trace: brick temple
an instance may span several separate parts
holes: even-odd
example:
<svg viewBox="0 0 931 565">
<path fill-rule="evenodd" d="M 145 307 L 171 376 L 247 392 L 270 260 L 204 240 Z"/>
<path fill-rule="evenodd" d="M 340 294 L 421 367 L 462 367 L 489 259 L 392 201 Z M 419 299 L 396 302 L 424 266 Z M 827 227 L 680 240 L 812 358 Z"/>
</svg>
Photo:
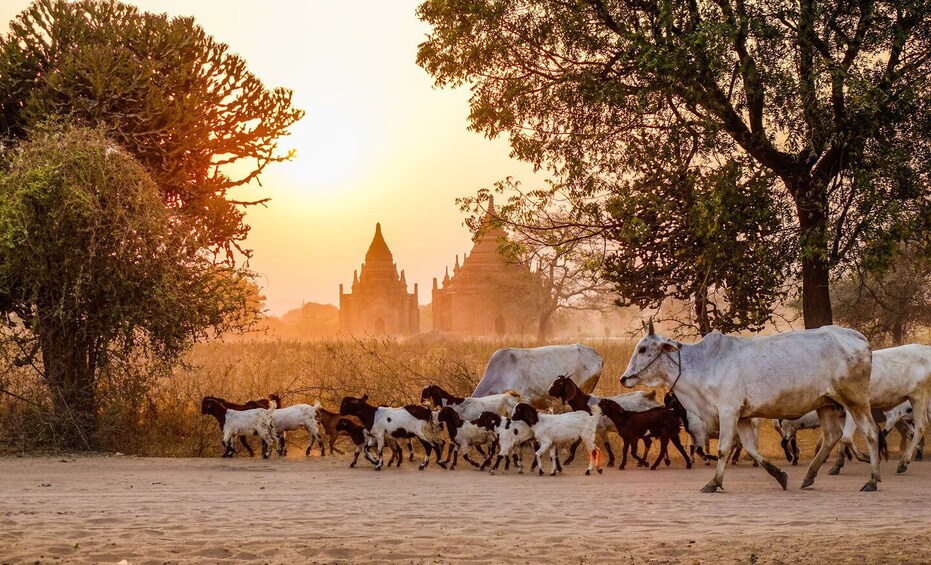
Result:
<svg viewBox="0 0 931 565">
<path fill-rule="evenodd" d="M 374 334 L 411 335 L 419 332 L 420 324 L 418 302 L 418 286 L 415 282 L 413 293 L 408 293 L 404 270 L 399 273 L 391 252 L 383 236 L 379 222 L 360 271 L 354 271 L 351 291 L 344 294 L 344 287 L 340 283 L 339 318 L 341 331 L 352 334 Z"/>
<path fill-rule="evenodd" d="M 538 288 L 528 267 L 510 260 L 499 252 L 499 247 L 507 238 L 505 232 L 492 224 L 495 211 L 493 197 L 489 201 L 483 228 L 470 253 L 464 256 L 461 266 L 457 254 L 451 277 L 448 268 L 440 286 L 437 278 L 433 278 L 433 329 L 462 335 L 485 336 L 527 334 L 535 331 L 537 319 L 532 301 Z"/>
</svg>

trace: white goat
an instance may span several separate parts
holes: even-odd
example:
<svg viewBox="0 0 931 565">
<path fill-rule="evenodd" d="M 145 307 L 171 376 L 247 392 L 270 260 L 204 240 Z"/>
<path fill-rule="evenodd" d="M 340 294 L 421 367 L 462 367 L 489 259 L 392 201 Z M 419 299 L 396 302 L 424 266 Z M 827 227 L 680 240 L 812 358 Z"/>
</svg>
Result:
<svg viewBox="0 0 931 565">
<path fill-rule="evenodd" d="M 593 469 L 602 472 L 600 452 L 596 444 L 597 431 L 602 415 L 601 407 L 597 405 L 591 407 L 591 412 L 577 411 L 561 414 L 541 414 L 529 404 L 521 403 L 515 409 L 512 420 L 521 421 L 532 427 L 535 439 L 540 444 L 535 453 L 536 463 L 539 468 L 539 475 L 543 474 L 541 456 L 549 453 L 552 465 L 551 472 L 552 477 L 563 470 L 558 461 L 557 448 L 561 445 L 568 445 L 580 439 L 590 455 L 588 467 L 585 474 L 590 475 Z"/>
<path fill-rule="evenodd" d="M 428 385 L 422 390 L 421 399 L 422 404 L 429 400 L 436 408 L 452 407 L 464 421 L 471 421 L 480 417 L 483 412 L 488 411 L 504 416 L 508 416 L 521 399 L 520 395 L 513 391 L 480 397 L 458 397 L 449 393 L 437 385 Z"/>
<path fill-rule="evenodd" d="M 278 440 L 273 420 L 276 404 L 273 400 L 268 409 L 259 408 L 239 411 L 227 408 L 217 400 L 210 399 L 204 403 L 204 412 L 212 415 L 219 421 L 223 434 L 222 443 L 226 449 L 223 457 L 231 456 L 234 451 L 233 440 L 236 436 L 245 436 L 256 434 L 263 440 L 263 458 L 269 458 L 271 447 L 278 444 Z"/>
<path fill-rule="evenodd" d="M 306 430 L 309 435 L 309 443 L 304 455 L 308 457 L 315 440 L 320 440 L 316 411 L 321 407 L 318 400 L 314 405 L 298 404 L 275 410 L 272 416 L 275 428 L 279 435 L 278 455 L 287 456 L 287 448 L 285 438 L 285 432 L 296 430 L 302 428 Z"/>
</svg>

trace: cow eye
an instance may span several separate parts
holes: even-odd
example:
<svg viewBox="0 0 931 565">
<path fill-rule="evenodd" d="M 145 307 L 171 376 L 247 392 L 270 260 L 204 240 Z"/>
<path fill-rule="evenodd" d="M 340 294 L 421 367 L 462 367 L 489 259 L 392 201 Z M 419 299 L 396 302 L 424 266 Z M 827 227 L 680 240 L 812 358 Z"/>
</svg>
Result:
<svg viewBox="0 0 931 565">
<path fill-rule="evenodd" d="M 646 347 L 645 346 L 641 346 L 639 349 L 639 353 L 645 353 L 646 349 Z"/>
</svg>

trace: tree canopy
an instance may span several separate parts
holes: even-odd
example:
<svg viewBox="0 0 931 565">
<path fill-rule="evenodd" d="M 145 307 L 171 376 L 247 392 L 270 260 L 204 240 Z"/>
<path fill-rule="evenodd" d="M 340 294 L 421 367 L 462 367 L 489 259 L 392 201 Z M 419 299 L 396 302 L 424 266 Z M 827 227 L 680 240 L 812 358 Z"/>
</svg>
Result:
<svg viewBox="0 0 931 565">
<path fill-rule="evenodd" d="M 732 188 L 718 210 L 728 210 L 727 229 L 702 243 L 713 264 L 684 273 L 686 287 L 708 274 L 719 290 L 752 283 L 759 291 L 741 298 L 772 303 L 779 291 L 769 280 L 781 273 L 800 282 L 806 327 L 832 323 L 829 284 L 831 272 L 869 255 L 880 255 L 931 224 L 931 185 L 928 181 L 931 150 L 931 11 L 925 0 L 827 2 L 803 0 L 799 3 L 761 1 L 581 0 L 573 3 L 536 0 L 426 0 L 417 13 L 432 29 L 418 51 L 418 62 L 443 86 L 471 86 L 469 126 L 490 136 L 508 135 L 513 155 L 548 170 L 557 181 L 531 200 L 564 202 L 567 222 L 582 234 L 609 232 L 622 248 L 614 263 L 644 269 L 656 252 L 670 265 L 701 233 L 690 219 L 689 237 L 669 238 L 676 224 L 683 227 L 682 203 L 694 202 L 706 209 L 708 192 L 694 179 L 727 179 Z M 658 241 L 641 254 L 628 255 L 629 231 L 643 229 L 639 242 Z M 769 265 L 756 281 L 734 279 Z M 673 277 L 661 277 L 655 283 L 665 295 Z M 626 301 L 642 294 L 640 285 L 623 291 Z"/>
<path fill-rule="evenodd" d="M 164 205 L 157 186 L 143 165 L 100 131 L 61 125 L 28 130 L 27 140 L 2 155 L 5 166 L 0 175 L 0 307 L 7 322 L 3 337 L 18 348 L 18 364 L 33 364 L 48 384 L 67 433 L 79 433 L 65 442 L 90 447 L 92 440 L 97 372 L 134 355 L 170 362 L 199 338 L 250 323 L 246 272 L 215 264 L 203 248 L 203 234 L 193 229 L 187 217 Z"/>
<path fill-rule="evenodd" d="M 242 203 L 228 198 L 228 190 L 256 180 L 268 164 L 290 158 L 291 153 L 279 151 L 278 141 L 304 113 L 291 107 L 291 91 L 280 88 L 269 90 L 248 70 L 243 59 L 205 33 L 191 18 L 148 13 L 112 0 L 36 0 L 10 24 L 10 31 L 0 38 L 0 136 L 21 140 L 32 126 L 56 115 L 94 127 L 103 126 L 110 137 L 143 164 L 160 190 L 164 202 L 188 216 L 192 226 L 208 235 L 205 243 L 232 260 L 234 248 L 248 235 Z"/>
</svg>

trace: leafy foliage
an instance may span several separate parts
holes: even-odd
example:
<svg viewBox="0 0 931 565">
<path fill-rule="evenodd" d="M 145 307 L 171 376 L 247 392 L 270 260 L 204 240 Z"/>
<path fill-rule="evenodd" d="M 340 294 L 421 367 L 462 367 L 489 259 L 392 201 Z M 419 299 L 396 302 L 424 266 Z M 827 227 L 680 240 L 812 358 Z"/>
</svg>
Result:
<svg viewBox="0 0 931 565">
<path fill-rule="evenodd" d="M 833 289 L 834 308 L 838 322 L 856 329 L 866 335 L 875 346 L 884 344 L 899 345 L 906 342 L 918 328 L 931 326 L 931 260 L 923 254 L 917 245 L 902 245 L 886 264 L 871 271 L 853 270 L 836 282 Z"/>
<path fill-rule="evenodd" d="M 3 155 L 7 167 L 0 175 L 0 307 L 8 323 L 3 336 L 20 351 L 16 365 L 34 365 L 51 388 L 59 410 L 82 434 L 79 441 L 90 447 L 92 440 L 97 375 L 105 369 L 138 367 L 145 359 L 166 365 L 208 332 L 219 332 L 248 325 L 255 318 L 248 302 L 253 295 L 246 271 L 216 265 L 208 253 L 203 252 L 205 234 L 193 228 L 187 216 L 164 206 L 157 186 L 144 167 L 100 131 L 56 125 L 28 131 L 27 140 Z"/>
<path fill-rule="evenodd" d="M 672 256 L 696 237 L 709 246 L 700 255 L 715 255 L 715 269 L 692 269 L 653 281 L 661 293 L 679 286 L 694 287 L 711 272 L 711 283 L 729 292 L 734 303 L 777 300 L 776 285 L 762 281 L 759 293 L 739 299 L 734 276 L 777 260 L 790 263 L 793 279 L 801 282 L 805 322 L 812 327 L 832 322 L 828 287 L 831 270 L 889 250 L 905 237 L 929 226 L 931 134 L 931 10 L 924 0 L 833 2 L 803 0 L 799 3 L 761 1 L 583 0 L 575 2 L 452 0 L 426 0 L 417 13 L 433 29 L 418 51 L 418 62 L 443 86 L 471 85 L 470 127 L 489 136 L 508 134 L 514 156 L 549 170 L 557 181 L 531 201 L 555 200 L 565 206 L 568 226 L 578 226 L 577 237 L 612 230 L 644 229 L 643 241 L 656 229 Z M 736 179 L 724 225 L 732 226 L 710 239 L 691 228 L 689 238 L 664 239 L 671 207 L 705 202 L 710 192 L 695 185 L 694 179 Z M 761 233 L 762 244 L 741 262 L 742 233 Z M 755 325 L 765 311 L 756 306 L 747 318 L 733 323 Z M 632 301 L 649 281 L 640 280 L 623 299 Z M 768 268 L 761 278 L 768 279 L 776 273 Z M 623 276 L 639 276 L 625 268 Z M 619 244 L 630 238 L 622 231 Z"/>
<path fill-rule="evenodd" d="M 105 129 L 106 133 L 144 165 L 160 190 L 164 201 L 187 216 L 189 225 L 207 235 L 203 242 L 216 250 L 226 250 L 226 259 L 233 259 L 233 248 L 248 235 L 241 203 L 227 198 L 228 190 L 256 180 L 268 164 L 290 158 L 291 153 L 278 152 L 277 141 L 304 113 L 291 107 L 291 91 L 279 88 L 269 91 L 246 67 L 245 61 L 205 33 L 190 17 L 176 18 L 145 12 L 119 2 L 103 0 L 36 0 L 10 24 L 10 32 L 0 39 L 0 137 L 23 138 L 30 127 L 54 115 Z"/>
</svg>

